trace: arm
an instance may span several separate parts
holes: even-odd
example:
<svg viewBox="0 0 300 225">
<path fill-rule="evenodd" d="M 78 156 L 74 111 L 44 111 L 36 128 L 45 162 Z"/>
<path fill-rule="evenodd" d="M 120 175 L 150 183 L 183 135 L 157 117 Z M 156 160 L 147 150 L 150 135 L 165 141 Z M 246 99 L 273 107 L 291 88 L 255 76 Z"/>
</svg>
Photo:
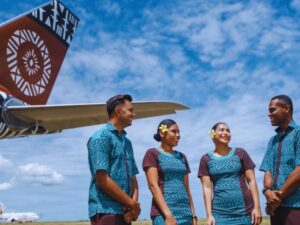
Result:
<svg viewBox="0 0 300 225">
<path fill-rule="evenodd" d="M 267 206 L 266 210 L 267 214 L 273 215 L 274 211 L 280 206 L 281 202 L 280 198 L 276 195 L 275 191 L 268 189 L 264 194 L 266 198 L 267 202 Z M 264 187 L 272 187 L 273 177 L 272 179 L 272 174 L 268 171 L 266 171 L 264 175 Z"/>
<path fill-rule="evenodd" d="M 195 212 L 194 205 L 191 193 L 190 191 L 189 182 L 188 174 L 187 173 L 184 177 L 184 183 L 188 196 L 191 210 L 192 214 L 192 218 L 193 217 L 197 216 L 195 214 Z M 197 225 L 197 221 L 196 217 L 195 219 L 193 218 L 193 222 L 192 223 L 193 225 Z"/>
<path fill-rule="evenodd" d="M 215 221 L 212 214 L 212 182 L 209 176 L 202 176 L 201 179 L 203 190 L 203 195 L 205 204 L 207 220 L 207 225 L 215 225 Z"/>
<path fill-rule="evenodd" d="M 294 144 L 295 150 L 295 165 L 296 165 L 293 171 L 289 176 L 284 184 L 277 194 L 280 198 L 282 200 L 286 198 L 288 196 L 296 191 L 300 186 L 300 132 L 298 131 L 295 138 L 295 146 Z"/>
<path fill-rule="evenodd" d="M 262 216 L 261 211 L 259 200 L 259 196 L 257 184 L 255 178 L 255 174 L 254 170 L 250 169 L 249 169 L 245 171 L 245 174 L 249 187 L 254 203 L 254 208 L 252 212 L 252 224 L 257 225 L 259 225 L 260 224 L 262 220 Z"/>
<path fill-rule="evenodd" d="M 165 224 L 168 225 L 177 225 L 177 223 L 174 217 L 165 200 L 162 192 L 158 184 L 158 171 L 156 167 L 148 167 L 145 169 L 147 181 L 148 182 L 148 186 L 153 196 L 155 202 L 165 217 L 166 219 Z"/>
<path fill-rule="evenodd" d="M 138 190 L 138 185 L 137 181 L 136 176 L 134 176 L 132 177 L 133 189 L 133 196 L 132 198 L 136 201 L 138 202 L 139 193 Z"/>
<path fill-rule="evenodd" d="M 281 200 L 285 199 L 288 196 L 293 193 L 298 189 L 299 189 L 300 185 L 300 166 L 296 166 L 293 172 L 291 173 L 286 181 L 282 187 L 277 194 Z"/>
<path fill-rule="evenodd" d="M 138 202 L 126 194 L 115 182 L 115 181 L 110 178 L 106 171 L 102 170 L 98 170 L 96 173 L 95 178 L 96 186 L 104 192 L 109 196 L 115 200 L 130 208 L 133 211 L 140 211 Z"/>
<path fill-rule="evenodd" d="M 128 223 L 133 222 L 131 221 L 136 221 L 139 215 L 141 210 L 135 212 L 129 208 L 123 216 L 125 221 Z M 138 189 L 138 185 L 137 181 L 136 176 L 133 176 L 132 178 L 133 194 L 132 199 L 137 202 L 138 202 L 138 193 L 139 195 Z M 138 205 L 140 206 L 139 202 Z"/>
</svg>

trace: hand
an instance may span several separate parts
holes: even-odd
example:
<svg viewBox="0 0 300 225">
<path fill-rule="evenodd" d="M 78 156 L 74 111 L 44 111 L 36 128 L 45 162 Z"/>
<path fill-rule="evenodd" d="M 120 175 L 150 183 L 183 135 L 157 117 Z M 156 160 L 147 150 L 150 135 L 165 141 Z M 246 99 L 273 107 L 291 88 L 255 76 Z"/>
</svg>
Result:
<svg viewBox="0 0 300 225">
<path fill-rule="evenodd" d="M 192 225 L 197 225 L 197 220 L 198 219 L 194 218 L 192 220 Z"/>
<path fill-rule="evenodd" d="M 209 216 L 207 219 L 206 225 L 215 225 L 215 223 L 216 225 L 215 220 L 213 216 Z"/>
<path fill-rule="evenodd" d="M 165 225 L 177 225 L 177 222 L 173 216 L 174 215 L 169 215 L 171 216 L 167 216 L 165 220 Z"/>
<path fill-rule="evenodd" d="M 129 210 L 131 213 L 135 221 L 137 219 L 141 211 L 140 207 L 140 203 L 139 203 L 136 201 L 132 199 L 132 201 L 129 206 L 130 209 Z"/>
<path fill-rule="evenodd" d="M 132 211 L 129 211 L 124 214 L 123 215 L 124 220 L 128 223 L 132 223 L 130 222 L 135 221 L 135 219 L 132 213 Z"/>
<path fill-rule="evenodd" d="M 257 208 L 254 208 L 251 214 L 252 220 L 251 224 L 252 223 L 254 225 L 259 225 L 262 221 L 262 216 L 260 207 L 255 207 Z"/>
<path fill-rule="evenodd" d="M 283 195 L 282 191 L 278 191 L 276 190 L 274 191 L 277 197 L 282 201 L 283 199 Z"/>
<path fill-rule="evenodd" d="M 281 204 L 281 200 L 278 196 L 282 192 L 276 191 L 268 190 L 265 192 L 265 196 L 267 201 L 268 207 L 271 211 L 275 211 L 280 205 Z"/>
<path fill-rule="evenodd" d="M 274 215 L 274 211 L 271 209 L 269 205 L 267 205 L 265 210 L 267 215 L 273 216 Z"/>
</svg>

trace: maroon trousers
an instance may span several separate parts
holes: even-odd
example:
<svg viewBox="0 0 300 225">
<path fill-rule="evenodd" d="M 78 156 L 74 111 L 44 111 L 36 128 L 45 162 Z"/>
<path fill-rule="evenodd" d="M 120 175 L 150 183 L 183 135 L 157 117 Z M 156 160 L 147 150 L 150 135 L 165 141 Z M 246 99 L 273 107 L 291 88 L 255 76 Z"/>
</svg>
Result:
<svg viewBox="0 0 300 225">
<path fill-rule="evenodd" d="M 131 225 L 131 223 L 127 223 L 123 218 L 123 215 L 109 214 L 96 214 L 96 215 L 90 218 L 91 222 L 91 225 Z"/>
<path fill-rule="evenodd" d="M 279 207 L 275 212 L 274 216 L 271 216 L 271 225 L 299 225 L 300 223 L 300 208 L 291 208 Z"/>
</svg>

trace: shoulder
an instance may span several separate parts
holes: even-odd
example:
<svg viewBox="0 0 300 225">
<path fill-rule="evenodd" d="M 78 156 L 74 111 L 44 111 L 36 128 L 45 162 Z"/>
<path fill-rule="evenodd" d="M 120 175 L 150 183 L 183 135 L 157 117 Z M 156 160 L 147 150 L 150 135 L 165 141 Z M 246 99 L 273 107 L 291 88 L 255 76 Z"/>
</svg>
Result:
<svg viewBox="0 0 300 225">
<path fill-rule="evenodd" d="M 92 135 L 88 141 L 87 145 L 88 144 L 89 145 L 96 142 L 107 140 L 111 138 L 111 131 L 105 126 L 102 127 L 102 128 L 97 131 Z"/>
<path fill-rule="evenodd" d="M 297 133 L 298 136 L 300 133 L 300 125 L 296 124 L 294 130 L 295 128 L 295 132 Z"/>
<path fill-rule="evenodd" d="M 157 163 L 157 159 L 160 153 L 155 149 L 153 148 L 149 149 L 148 149 L 145 154 L 143 161 L 143 168 L 145 171 L 145 168 L 150 167 L 156 167 L 158 162 Z"/>
<path fill-rule="evenodd" d="M 268 143 L 271 144 L 278 135 L 279 134 L 274 134 L 276 135 L 271 136 L 271 138 L 270 138 Z"/>
<path fill-rule="evenodd" d="M 125 137 L 125 141 L 129 144 L 132 145 L 132 144 L 131 140 L 127 137 Z"/>
<path fill-rule="evenodd" d="M 204 163 L 209 161 L 211 158 L 207 152 L 206 154 L 202 155 L 202 156 L 200 160 L 200 161 Z"/>
<path fill-rule="evenodd" d="M 243 148 L 239 147 L 236 147 L 235 150 L 234 154 L 240 157 L 240 158 L 249 157 L 249 155 L 247 151 Z"/>
<path fill-rule="evenodd" d="M 111 135 L 111 132 L 106 125 L 104 126 L 93 134 L 91 138 L 92 139 L 96 139 L 106 137 Z"/>
<path fill-rule="evenodd" d="M 149 156 L 149 155 L 153 156 L 157 156 L 156 157 L 160 154 L 155 148 L 151 148 L 147 150 L 145 154 L 145 156 Z"/>
<path fill-rule="evenodd" d="M 248 154 L 246 150 L 245 149 L 240 147 L 236 147 L 235 150 L 235 154 Z"/>
<path fill-rule="evenodd" d="M 175 150 L 177 151 L 175 152 L 179 152 L 178 153 L 181 157 L 186 158 L 186 156 L 183 152 Z"/>
</svg>

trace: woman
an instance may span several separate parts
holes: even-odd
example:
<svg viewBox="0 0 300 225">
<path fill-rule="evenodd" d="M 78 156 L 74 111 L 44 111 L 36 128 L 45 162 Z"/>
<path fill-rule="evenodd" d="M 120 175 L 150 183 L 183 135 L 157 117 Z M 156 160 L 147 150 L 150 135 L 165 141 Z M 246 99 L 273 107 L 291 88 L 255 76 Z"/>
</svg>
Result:
<svg viewBox="0 0 300 225">
<path fill-rule="evenodd" d="M 197 218 L 195 214 L 193 203 L 190 191 L 188 177 L 188 173 L 190 173 L 190 169 L 186 158 L 184 154 L 173 149 L 178 144 L 180 137 L 180 132 L 178 126 L 175 121 L 168 119 L 161 121 L 158 127 L 157 132 L 154 136 L 154 139 L 161 143 L 160 147 L 149 149 L 146 153 L 143 162 L 143 168 L 146 174 L 148 185 L 153 196 L 151 214 L 153 225 L 197 225 Z"/>
<path fill-rule="evenodd" d="M 220 122 L 213 126 L 211 133 L 211 137 L 215 145 L 215 150 L 206 154 L 201 158 L 198 176 L 201 179 L 206 210 L 207 220 L 207 225 L 249 225 L 253 224 L 256 225 L 260 224 L 262 219 L 257 185 L 254 171 L 255 165 L 245 150 L 241 148 L 235 148 L 228 146 L 231 139 L 230 129 L 227 124 Z"/>
</svg>

